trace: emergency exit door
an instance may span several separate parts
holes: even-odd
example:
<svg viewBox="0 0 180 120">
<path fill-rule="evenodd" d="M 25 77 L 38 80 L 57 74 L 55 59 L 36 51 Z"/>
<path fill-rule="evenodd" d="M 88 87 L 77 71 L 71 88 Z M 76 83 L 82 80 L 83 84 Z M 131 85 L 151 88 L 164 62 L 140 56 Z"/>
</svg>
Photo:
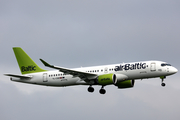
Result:
<svg viewBox="0 0 180 120">
<path fill-rule="evenodd" d="M 47 75 L 47 73 L 44 73 L 43 76 L 43 82 L 48 82 Z"/>
</svg>

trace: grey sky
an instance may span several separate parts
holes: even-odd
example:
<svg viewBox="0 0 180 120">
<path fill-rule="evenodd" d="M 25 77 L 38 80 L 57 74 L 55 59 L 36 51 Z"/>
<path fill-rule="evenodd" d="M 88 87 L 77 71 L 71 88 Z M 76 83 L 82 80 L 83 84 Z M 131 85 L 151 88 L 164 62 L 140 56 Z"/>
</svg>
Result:
<svg viewBox="0 0 180 120">
<path fill-rule="evenodd" d="M 22 47 L 37 64 L 44 69 L 48 69 L 43 66 L 39 59 L 42 58 L 51 63 L 59 66 L 71 68 L 85 66 L 111 64 L 125 62 L 131 62 L 147 60 L 161 60 L 170 63 L 180 70 L 179 60 L 180 40 L 180 13 L 180 1 L 176 0 L 161 0 L 157 1 L 153 0 L 149 1 L 140 0 L 136 1 L 132 0 L 115 0 L 111 1 L 107 0 L 78 0 L 74 1 L 68 0 L 45 0 L 41 1 L 33 0 L 29 1 L 19 0 L 14 1 L 8 0 L 0 1 L 0 49 L 1 60 L 0 64 L 1 68 L 0 83 L 0 119 L 5 120 L 13 119 L 18 120 L 37 120 L 41 119 L 45 120 L 52 119 L 102 119 L 106 120 L 113 119 L 147 119 L 145 120 L 160 119 L 166 120 L 173 119 L 180 119 L 180 98 L 179 94 L 180 88 L 180 77 L 179 73 L 169 77 L 165 81 L 167 85 L 164 89 L 160 85 L 160 79 L 151 79 L 136 82 L 134 88 L 130 89 L 120 90 L 113 86 L 106 86 L 107 94 L 101 96 L 99 93 L 100 86 L 95 87 L 95 92 L 91 94 L 87 92 L 87 86 L 79 86 L 60 88 L 37 86 L 11 82 L 8 77 L 3 76 L 4 73 L 13 73 L 20 74 L 18 66 L 12 50 L 14 46 Z"/>
</svg>

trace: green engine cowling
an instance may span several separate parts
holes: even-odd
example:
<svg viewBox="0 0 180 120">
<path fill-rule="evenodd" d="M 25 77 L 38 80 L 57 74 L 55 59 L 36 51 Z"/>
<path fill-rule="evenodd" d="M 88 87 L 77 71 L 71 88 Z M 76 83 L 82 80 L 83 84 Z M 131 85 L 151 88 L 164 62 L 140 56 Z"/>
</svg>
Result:
<svg viewBox="0 0 180 120">
<path fill-rule="evenodd" d="M 124 81 L 118 82 L 116 85 L 119 89 L 130 88 L 134 87 L 135 80 L 126 80 Z"/>
<path fill-rule="evenodd" d="M 106 74 L 98 76 L 97 81 L 97 83 L 101 85 L 105 85 L 116 84 L 117 83 L 117 79 L 115 74 Z"/>
</svg>

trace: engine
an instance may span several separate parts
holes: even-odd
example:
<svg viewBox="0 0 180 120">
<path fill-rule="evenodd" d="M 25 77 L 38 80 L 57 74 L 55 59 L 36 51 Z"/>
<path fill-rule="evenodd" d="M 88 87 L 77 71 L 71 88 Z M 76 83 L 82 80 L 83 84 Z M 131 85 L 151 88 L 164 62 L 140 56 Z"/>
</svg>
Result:
<svg viewBox="0 0 180 120">
<path fill-rule="evenodd" d="M 121 74 L 114 74 L 110 73 L 112 74 L 106 74 L 98 76 L 97 81 L 97 83 L 100 85 L 104 85 L 102 86 L 113 84 L 119 88 L 119 89 L 128 88 L 134 87 L 134 86 L 135 81 L 133 80 L 126 80 L 129 78 L 125 75 Z"/>
<path fill-rule="evenodd" d="M 97 81 L 98 84 L 103 85 L 116 84 L 117 83 L 117 79 L 115 74 L 106 74 L 98 76 Z"/>
<path fill-rule="evenodd" d="M 126 80 L 124 81 L 118 82 L 116 85 L 119 89 L 128 88 L 134 87 L 135 80 Z"/>
</svg>

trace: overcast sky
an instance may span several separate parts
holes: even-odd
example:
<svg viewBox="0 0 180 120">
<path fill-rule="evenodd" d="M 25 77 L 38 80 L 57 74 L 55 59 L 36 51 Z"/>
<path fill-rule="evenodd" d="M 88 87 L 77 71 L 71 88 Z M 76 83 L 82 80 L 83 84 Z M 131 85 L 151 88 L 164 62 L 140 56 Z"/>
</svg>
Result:
<svg viewBox="0 0 180 120">
<path fill-rule="evenodd" d="M 157 78 L 139 81 L 136 81 L 134 88 L 121 90 L 112 85 L 104 88 L 108 91 L 105 95 L 99 94 L 100 86 L 95 87 L 95 92 L 91 94 L 87 92 L 87 86 L 78 86 L 59 88 L 31 85 L 20 83 L 11 82 L 8 77 L 3 76 L 4 73 L 8 73 L 21 74 L 13 52 L 12 47 L 22 47 L 27 54 L 43 69 L 52 70 L 43 66 L 39 59 L 42 58 L 52 64 L 59 66 L 70 68 L 120 63 L 123 62 L 133 62 L 147 60 L 159 60 L 167 62 L 171 64 L 175 67 L 180 70 L 180 57 L 179 53 L 180 49 L 180 1 L 176 0 L 123 0 L 31 0 L 27 1 L 21 0 L 0 0 L 0 54 L 1 58 L 0 67 L 0 120 L 45 120 L 80 119 L 87 120 L 100 119 L 107 120 L 111 119 L 116 120 L 123 119 L 134 120 L 143 119 L 150 120 L 154 119 L 173 120 L 180 120 L 180 77 L 179 73 L 168 77 L 165 81 L 166 85 L 165 89 L 161 87 L 161 80 Z"/>
</svg>

